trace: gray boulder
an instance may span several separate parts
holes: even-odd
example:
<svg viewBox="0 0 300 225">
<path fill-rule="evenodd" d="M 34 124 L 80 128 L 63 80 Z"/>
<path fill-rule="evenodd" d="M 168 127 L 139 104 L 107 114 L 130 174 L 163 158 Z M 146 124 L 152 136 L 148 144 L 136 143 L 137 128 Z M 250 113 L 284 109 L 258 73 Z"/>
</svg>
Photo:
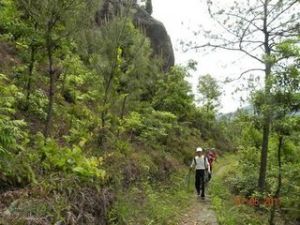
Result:
<svg viewBox="0 0 300 225">
<path fill-rule="evenodd" d="M 155 19 L 147 12 L 143 9 L 139 7 L 136 7 L 136 12 L 134 16 L 134 24 L 138 27 L 145 31 L 146 35 L 150 39 L 151 43 L 154 53 L 154 55 L 162 58 L 163 62 L 163 68 L 162 68 L 165 72 L 169 70 L 171 66 L 173 66 L 175 61 L 173 48 L 171 40 L 168 34 L 164 25 L 159 21 Z"/>
<path fill-rule="evenodd" d="M 166 72 L 173 66 L 175 62 L 174 53 L 171 40 L 168 34 L 164 25 L 159 21 L 155 19 L 144 9 L 135 3 L 132 6 L 135 12 L 133 18 L 133 22 L 135 26 L 144 31 L 146 35 L 150 40 L 153 51 L 153 56 L 161 58 L 163 60 L 162 67 L 162 71 Z M 98 11 L 96 17 L 96 21 L 99 26 L 104 23 L 106 23 L 116 15 L 117 15 L 122 11 L 122 7 L 125 7 L 126 1 L 118 0 L 104 0 L 101 10 Z"/>
</svg>

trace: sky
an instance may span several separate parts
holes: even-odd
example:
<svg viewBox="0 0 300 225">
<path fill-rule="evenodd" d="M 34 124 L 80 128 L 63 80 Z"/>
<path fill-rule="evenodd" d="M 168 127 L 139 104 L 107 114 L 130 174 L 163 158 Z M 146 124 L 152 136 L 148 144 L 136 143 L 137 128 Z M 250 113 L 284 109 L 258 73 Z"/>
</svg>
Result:
<svg viewBox="0 0 300 225">
<path fill-rule="evenodd" d="M 226 84 L 223 82 L 227 77 L 232 78 L 237 78 L 245 70 L 253 67 L 253 65 L 258 63 L 250 59 L 241 53 L 222 50 L 214 51 L 208 50 L 206 51 L 202 50 L 197 53 L 194 51 L 183 52 L 180 45 L 180 41 L 188 42 L 197 40 L 196 41 L 203 44 L 208 42 L 200 35 L 194 35 L 194 31 L 199 31 L 200 27 L 202 27 L 206 30 L 212 30 L 219 31 L 216 25 L 208 14 L 206 0 L 152 0 L 153 8 L 153 12 L 152 16 L 162 22 L 165 26 L 169 35 L 171 38 L 174 50 L 176 64 L 186 65 L 190 59 L 195 60 L 198 64 L 197 71 L 193 72 L 192 73 L 188 80 L 191 84 L 194 94 L 197 95 L 196 89 L 199 77 L 200 75 L 210 74 L 219 81 L 219 85 L 222 87 L 223 93 L 221 97 L 221 104 L 219 111 L 223 113 L 233 112 L 238 108 L 247 105 L 247 102 L 241 102 L 240 99 L 246 99 L 250 91 L 246 91 L 244 87 L 246 84 L 246 80 L 240 80 Z M 226 0 L 224 4 L 228 4 L 233 0 Z M 235 92 L 237 88 L 243 89 L 241 91 Z"/>
</svg>

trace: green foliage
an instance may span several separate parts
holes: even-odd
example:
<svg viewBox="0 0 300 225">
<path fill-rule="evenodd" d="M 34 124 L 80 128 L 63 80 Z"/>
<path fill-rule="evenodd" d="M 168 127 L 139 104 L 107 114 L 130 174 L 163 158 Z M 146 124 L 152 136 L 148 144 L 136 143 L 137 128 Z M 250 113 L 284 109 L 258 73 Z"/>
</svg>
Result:
<svg viewBox="0 0 300 225">
<path fill-rule="evenodd" d="M 135 187 L 131 189 L 126 191 L 126 193 L 119 193 L 118 200 L 114 206 L 111 212 L 110 217 L 110 223 L 113 224 L 127 225 L 140 224 L 155 224 L 162 225 L 173 224 L 176 220 L 180 214 L 183 208 L 187 207 L 190 201 L 190 193 L 185 191 L 182 186 L 176 186 L 171 190 L 166 187 L 152 186 L 146 183 L 142 183 L 139 187 Z M 176 183 L 182 183 L 183 181 L 181 177 L 177 177 L 177 178 Z M 180 172 L 177 176 L 183 176 Z"/>
<path fill-rule="evenodd" d="M 140 113 L 136 112 L 132 112 L 124 119 L 124 123 L 123 126 L 125 130 L 133 134 L 140 134 L 143 127 L 143 123 L 142 116 Z"/>
<path fill-rule="evenodd" d="M 278 51 L 279 55 L 282 55 L 280 56 L 286 58 L 295 57 L 299 57 L 300 53 L 300 50 L 298 45 L 297 45 L 299 38 L 299 36 L 297 40 L 297 38 L 293 39 L 289 39 L 282 42 L 277 45 L 276 47 Z"/>
<path fill-rule="evenodd" d="M 3 0 L 1 1 L 0 10 L 0 30 L 3 30 L 5 35 L 1 34 L 1 38 L 8 40 L 13 37 L 19 36 L 19 33 L 22 33 L 23 29 L 24 29 L 23 24 L 20 18 L 21 13 L 17 10 L 17 6 L 13 0 Z"/>
<path fill-rule="evenodd" d="M 211 75 L 207 74 L 208 75 L 200 76 L 199 78 L 198 87 L 197 87 L 199 92 L 201 95 L 200 102 L 202 102 L 204 107 L 206 108 L 207 112 L 215 110 L 219 103 L 219 98 L 221 94 L 220 88 L 216 81 Z"/>
<path fill-rule="evenodd" d="M 26 144 L 27 133 L 23 130 L 26 125 L 25 121 L 11 119 L 11 117 L 15 111 L 16 107 L 16 98 L 21 94 L 18 89 L 15 85 L 11 85 L 6 77 L 2 74 L 0 74 L 0 92 L 1 96 L 0 101 L 0 154 L 5 153 L 14 153 L 22 149 L 22 144 Z"/>
<path fill-rule="evenodd" d="M 181 209 L 177 203 L 186 204 L 189 196 L 177 182 L 182 183 L 182 173 L 175 178 L 183 154 L 188 158 L 199 133 L 196 129 L 190 129 L 184 122 L 188 120 L 189 111 L 194 108 L 191 90 L 185 79 L 188 75 L 187 69 L 174 67 L 167 75 L 162 72 L 160 66 L 161 62 L 153 57 L 150 43 L 143 33 L 135 27 L 129 17 L 115 17 L 99 27 L 94 26 L 94 12 L 99 9 L 97 1 L 52 1 L 50 5 L 48 0 L 37 1 L 21 0 L 11 1 L 5 0 L 0 3 L 0 18 L 1 42 L 14 50 L 10 54 L 15 67 L 6 64 L 1 72 L 11 76 L 0 76 L 0 172 L 1 191 L 20 189 L 21 194 L 3 202 L 4 208 L 12 216 L 5 216 L 0 212 L 0 223 L 9 224 L 25 224 L 29 214 L 34 221 L 42 218 L 49 223 L 73 223 L 77 217 L 80 224 L 93 224 L 98 214 L 104 222 L 108 214 L 112 215 L 112 221 L 119 224 L 138 221 L 135 216 L 142 222 L 168 224 Z M 53 130 L 44 136 L 40 133 L 48 120 Z M 146 200 L 143 204 L 147 210 L 142 210 L 138 202 L 142 198 Z M 92 197 L 86 201 L 86 187 Z M 98 192 L 101 187 L 104 191 L 100 195 Z M 137 191 L 140 186 L 145 193 Z"/>
<path fill-rule="evenodd" d="M 47 106 L 48 104 L 47 97 L 43 90 L 39 89 L 38 89 L 33 93 L 32 92 L 31 97 L 28 103 L 30 106 L 29 110 L 28 108 L 28 113 L 29 113 L 33 116 L 43 121 L 45 121 L 47 115 L 46 112 Z M 20 100 L 19 102 L 21 105 L 25 104 L 25 101 L 24 97 L 26 96 L 23 96 Z"/>
<path fill-rule="evenodd" d="M 257 187 L 257 182 L 258 176 L 256 172 L 257 170 L 258 172 L 259 164 L 259 152 L 256 148 L 252 147 L 250 147 L 239 150 L 239 167 L 238 171 L 235 171 L 235 175 L 233 176 L 228 177 L 226 181 L 227 182 L 230 189 L 233 194 L 245 196 L 249 197 L 250 196 L 254 193 Z"/>
<path fill-rule="evenodd" d="M 259 149 L 262 141 L 262 136 L 258 129 L 257 129 L 251 124 L 247 124 L 249 125 L 244 128 L 241 135 L 241 145 L 244 146 L 249 146 L 254 147 L 257 149 Z"/>
<path fill-rule="evenodd" d="M 200 144 L 205 147 L 217 146 L 223 149 L 239 148 L 233 167 L 225 169 L 224 175 L 212 185 L 213 204 L 218 213 L 220 224 L 264 224 L 251 218 L 252 211 L 234 207 L 232 203 L 227 202 L 233 193 L 250 196 L 255 194 L 259 155 L 258 149 L 261 144 L 261 117 L 240 113 L 235 119 L 216 118 L 216 110 L 220 91 L 216 81 L 207 75 L 200 79 L 198 88 L 202 94 L 204 107 L 199 108 L 195 106 L 190 86 L 186 80 L 190 69 L 196 66 L 191 61 L 188 69 L 176 66 L 166 73 L 161 72 L 161 62 L 153 56 L 150 43 L 143 33 L 135 27 L 129 14 L 124 16 L 115 16 L 95 27 L 94 12 L 99 9 L 99 1 L 68 0 L 42 1 L 18 0 L 2 0 L 0 4 L 0 41 L 14 48 L 10 56 L 15 64 L 13 68 L 7 64 L 1 72 L 10 76 L 0 75 L 0 189 L 14 190 L 19 187 L 29 191 L 30 195 L 13 197 L 13 201 L 4 202 L 4 207 L 14 218 L 7 218 L 7 224 L 24 223 L 27 216 L 42 217 L 49 223 L 92 224 L 100 217 L 104 220 L 109 214 L 110 224 L 172 224 L 174 219 L 188 203 L 191 194 L 185 191 L 184 174 L 184 163 L 189 163 L 194 148 Z M 299 177 L 297 172 L 299 149 L 298 119 L 284 113 L 297 110 L 299 97 L 298 49 L 293 40 L 278 46 L 278 52 L 267 59 L 276 60 L 284 56 L 293 62 L 282 70 L 278 69 L 270 81 L 272 94 L 268 100 L 259 92 L 253 98 L 258 114 L 265 110 L 265 102 L 269 101 L 278 104 L 267 109 L 274 111 L 269 156 L 271 162 L 269 166 L 268 189 L 270 195 L 276 188 L 277 168 L 276 159 L 277 135 L 285 135 L 286 141 L 283 150 L 283 181 L 282 198 L 285 207 L 298 207 L 299 198 L 291 198 L 290 194 L 299 191 Z M 52 138 L 46 138 L 39 133 L 49 118 L 50 96 L 53 97 Z M 151 1 L 147 1 L 148 12 L 151 13 Z M 287 212 L 287 216 L 298 218 L 293 213 Z M 242 217 L 244 212 L 249 212 L 250 216 Z M 87 191 L 93 197 L 87 198 Z"/>
<path fill-rule="evenodd" d="M 163 143 L 166 138 L 171 130 L 175 128 L 177 124 L 177 119 L 175 115 L 169 112 L 156 111 L 149 109 L 142 115 L 136 112 L 132 112 L 129 116 L 124 119 L 124 127 L 126 131 L 137 136 L 142 140 L 148 143 L 154 143 L 159 142 Z"/>
<path fill-rule="evenodd" d="M 27 145 L 29 141 L 28 136 L 26 129 L 26 124 L 23 120 L 19 120 L 13 119 L 13 115 L 16 109 L 16 100 L 21 93 L 18 88 L 14 85 L 10 84 L 9 80 L 2 74 L 0 74 L 0 96 L 1 94 L 0 103 L 0 168 L 1 172 L 0 176 L 1 184 L 0 188 L 10 185 L 22 184 L 34 181 L 35 175 L 30 165 L 28 165 L 29 155 L 27 151 Z"/>
<path fill-rule="evenodd" d="M 222 225 L 248 224 L 255 225 L 267 225 L 267 215 L 263 214 L 257 214 L 254 207 L 249 205 L 244 204 L 240 204 L 235 200 L 239 197 L 243 197 L 245 193 L 241 192 L 236 192 L 232 193 L 232 187 L 235 185 L 239 185 L 238 180 L 242 182 L 239 187 L 240 187 L 244 184 L 245 186 L 242 188 L 249 188 L 246 186 L 253 180 L 243 181 L 243 180 L 252 174 L 254 174 L 252 168 L 247 171 L 247 175 L 240 176 L 240 168 L 247 168 L 246 166 L 244 167 L 243 163 L 248 162 L 239 159 L 239 155 L 235 154 L 236 155 L 230 154 L 232 155 L 226 155 L 219 159 L 214 168 L 215 174 L 211 183 L 210 188 L 210 192 L 212 196 L 212 203 L 213 207 L 216 211 L 219 224 Z M 248 154 L 244 149 L 242 154 L 246 157 L 254 158 L 253 154 Z M 230 185 L 232 180 L 238 181 L 230 187 L 228 184 Z M 256 182 L 257 178 L 250 177 Z M 237 175 L 240 178 L 236 178 Z M 225 179 L 225 185 L 223 184 Z M 242 172 L 245 173 L 246 171 Z"/>
<path fill-rule="evenodd" d="M 78 99 L 80 103 L 85 100 L 93 100 L 93 95 L 92 91 L 94 91 L 91 87 L 91 89 L 86 88 L 88 87 L 100 85 L 100 81 L 96 79 L 96 75 L 85 66 L 81 60 L 79 56 L 76 55 L 69 51 L 66 54 L 65 58 L 62 63 L 64 70 L 62 77 L 61 88 L 62 94 L 67 102 L 72 103 L 76 103 Z M 71 97 L 66 96 L 66 93 L 70 93 Z"/>
<path fill-rule="evenodd" d="M 85 157 L 82 152 L 79 146 L 74 146 L 72 149 L 68 148 L 59 148 L 56 142 L 49 140 L 45 146 L 41 148 L 42 154 L 46 156 L 42 163 L 44 168 L 47 170 L 53 171 L 58 170 L 67 173 L 73 173 L 78 176 L 84 180 L 93 179 L 104 179 L 105 175 L 105 171 L 100 168 L 102 162 L 102 158 L 90 157 Z"/>
<path fill-rule="evenodd" d="M 177 116 L 178 116 L 179 120 L 185 120 L 188 114 L 194 106 L 193 105 L 193 97 L 190 85 L 188 83 L 185 79 L 188 75 L 187 69 L 179 67 L 173 67 L 159 82 L 159 88 L 153 101 L 153 107 L 157 110 L 163 111 L 167 111 L 171 112 Z"/>
<path fill-rule="evenodd" d="M 129 112 L 137 109 L 140 105 L 140 99 L 147 94 L 149 85 L 152 89 L 156 74 L 152 73 L 151 68 L 157 68 L 151 62 L 150 56 L 152 51 L 149 42 L 141 32 L 133 26 L 133 24 L 129 18 L 123 17 L 119 18 L 117 17 L 107 24 L 103 26 L 92 41 L 92 44 L 87 43 L 87 46 L 94 50 L 88 55 L 91 68 L 96 71 L 102 82 L 98 87 L 101 91 L 101 95 L 99 99 L 101 103 L 99 110 L 101 114 L 102 127 L 109 127 L 108 122 L 115 127 L 118 120 L 123 118 Z"/>
<path fill-rule="evenodd" d="M 169 112 L 152 111 L 151 114 L 150 113 L 148 117 L 145 117 L 143 122 L 144 128 L 141 137 L 145 139 L 146 140 L 152 140 L 150 139 L 158 140 L 167 136 L 168 135 L 168 131 L 175 125 L 176 120 L 176 116 Z"/>
</svg>

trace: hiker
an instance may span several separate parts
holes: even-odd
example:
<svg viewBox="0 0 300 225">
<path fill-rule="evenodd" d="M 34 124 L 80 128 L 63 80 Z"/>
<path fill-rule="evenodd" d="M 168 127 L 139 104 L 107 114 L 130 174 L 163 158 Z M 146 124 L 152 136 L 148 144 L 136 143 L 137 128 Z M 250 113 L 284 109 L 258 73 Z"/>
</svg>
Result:
<svg viewBox="0 0 300 225">
<path fill-rule="evenodd" d="M 192 169 L 194 166 L 195 168 L 195 186 L 197 193 L 198 197 L 206 198 L 205 197 L 205 174 L 206 172 L 210 173 L 209 163 L 208 160 L 205 155 L 202 148 L 201 147 L 197 147 L 196 150 L 196 156 L 194 157 L 190 167 Z"/>
<path fill-rule="evenodd" d="M 212 171 L 212 166 L 214 161 L 216 161 L 217 156 L 215 151 L 213 147 L 212 149 L 209 150 L 207 154 L 207 157 L 209 164 L 210 169 L 209 180 L 211 179 Z"/>
</svg>

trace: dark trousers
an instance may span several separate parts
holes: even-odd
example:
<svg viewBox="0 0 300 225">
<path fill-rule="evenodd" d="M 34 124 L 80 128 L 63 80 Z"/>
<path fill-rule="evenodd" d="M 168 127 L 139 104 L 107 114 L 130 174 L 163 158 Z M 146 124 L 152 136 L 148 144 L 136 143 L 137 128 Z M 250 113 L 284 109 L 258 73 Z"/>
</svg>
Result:
<svg viewBox="0 0 300 225">
<path fill-rule="evenodd" d="M 205 185 L 204 180 L 205 170 L 196 170 L 195 179 L 195 187 L 197 191 L 197 194 L 200 195 L 200 189 L 201 191 L 201 197 L 204 197 L 205 195 Z"/>
</svg>

